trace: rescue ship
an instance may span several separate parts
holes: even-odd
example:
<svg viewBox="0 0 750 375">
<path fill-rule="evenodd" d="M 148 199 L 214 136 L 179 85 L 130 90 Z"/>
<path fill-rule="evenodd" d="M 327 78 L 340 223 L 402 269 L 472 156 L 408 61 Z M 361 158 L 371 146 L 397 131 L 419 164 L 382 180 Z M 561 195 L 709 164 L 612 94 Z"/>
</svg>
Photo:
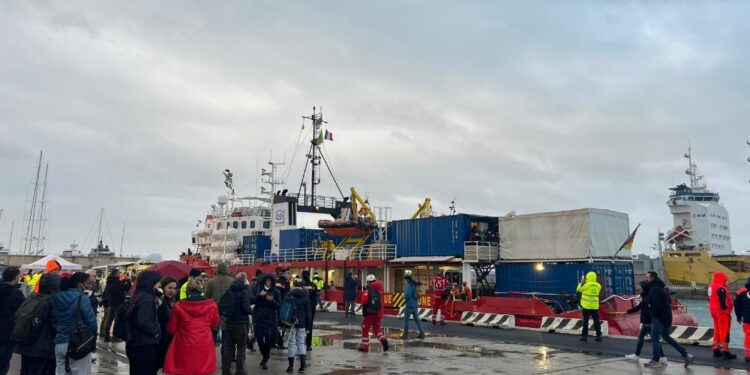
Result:
<svg viewBox="0 0 750 375">
<path fill-rule="evenodd" d="M 431 280 L 439 272 L 458 285 L 470 284 L 476 298 L 469 301 L 451 300 L 447 309 L 446 320 L 460 320 L 464 313 L 505 314 L 514 316 L 516 326 L 539 328 L 544 317 L 582 318 L 575 290 L 580 278 L 590 271 L 596 272 L 602 288 L 601 316 L 609 323 L 609 335 L 637 336 L 640 324 L 638 314 L 625 314 L 626 310 L 638 304 L 630 249 L 623 245 L 636 233 L 630 235 L 628 215 L 614 211 L 588 208 L 578 210 L 522 215 L 491 216 L 457 213 L 452 204 L 450 215 L 433 216 L 429 198 L 419 205 L 417 211 L 409 219 L 391 220 L 389 208 L 374 207 L 352 187 L 346 196 L 326 197 L 318 195 L 321 164 L 329 165 L 319 147 L 330 136 L 322 128 L 325 123 L 321 113 L 313 108 L 313 114 L 303 118 L 312 121 L 311 138 L 304 175 L 310 167 L 310 182 L 303 183 L 297 193 L 289 192 L 277 178 L 277 164 L 269 161 L 270 169 L 261 171 L 268 189 L 263 188 L 261 197 L 237 197 L 234 192 L 231 171 L 224 171 L 227 194 L 220 197 L 193 233 L 193 249 L 181 256 L 182 261 L 213 274 L 219 261 L 230 261 L 232 269 L 252 275 L 258 270 L 268 273 L 288 268 L 292 274 L 311 269 L 319 273 L 328 287 L 321 291 L 322 300 L 337 303 L 338 309 L 343 310 L 343 285 L 345 275 L 350 272 L 361 278 L 370 273 L 382 280 L 385 292 L 383 299 L 387 313 L 394 315 L 405 305 L 403 277 L 408 271 L 420 283 L 423 292 L 419 302 L 421 308 L 430 308 L 432 304 Z M 678 301 L 673 300 L 674 325 L 695 326 L 697 322 Z M 318 228 L 300 228 L 297 223 L 299 215 L 323 214 L 331 217 L 318 222 Z"/>
</svg>

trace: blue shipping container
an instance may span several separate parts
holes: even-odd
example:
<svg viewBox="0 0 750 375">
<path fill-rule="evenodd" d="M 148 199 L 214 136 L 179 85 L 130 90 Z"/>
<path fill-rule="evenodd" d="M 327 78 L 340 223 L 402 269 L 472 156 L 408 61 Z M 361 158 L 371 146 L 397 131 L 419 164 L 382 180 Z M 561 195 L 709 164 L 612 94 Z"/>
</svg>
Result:
<svg viewBox="0 0 750 375">
<path fill-rule="evenodd" d="M 569 308 L 568 300 L 576 295 L 576 288 L 581 278 L 591 271 L 597 273 L 597 280 L 602 286 L 601 298 L 603 299 L 611 295 L 630 295 L 635 294 L 634 276 L 632 263 L 616 262 L 598 262 L 590 263 L 586 262 L 572 263 L 543 263 L 544 270 L 536 270 L 538 263 L 501 263 L 496 265 L 496 292 L 508 292 L 539 293 L 544 298 L 558 300 L 565 308 Z"/>
<path fill-rule="evenodd" d="M 312 247 L 313 241 L 318 241 L 322 239 L 324 234 L 322 230 L 318 229 L 312 229 L 297 228 L 293 229 L 280 230 L 280 234 L 279 249 L 290 249 Z"/>
<path fill-rule="evenodd" d="M 468 240 L 471 233 L 472 223 L 485 223 L 496 230 L 498 223 L 498 218 L 461 214 L 456 215 L 393 221 L 390 226 L 389 235 L 390 241 L 397 246 L 397 257 L 430 256 L 447 256 L 464 257 L 464 243 Z"/>
</svg>

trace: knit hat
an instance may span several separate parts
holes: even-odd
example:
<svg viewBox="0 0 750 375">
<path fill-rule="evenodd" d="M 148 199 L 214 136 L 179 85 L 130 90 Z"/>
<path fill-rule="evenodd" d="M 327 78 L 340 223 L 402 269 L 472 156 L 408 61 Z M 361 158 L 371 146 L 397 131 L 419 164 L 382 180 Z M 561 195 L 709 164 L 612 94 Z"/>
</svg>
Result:
<svg viewBox="0 0 750 375">
<path fill-rule="evenodd" d="M 47 261 L 46 266 L 46 273 L 48 273 L 52 272 L 56 270 L 60 270 L 61 268 L 61 266 L 59 262 L 53 259 L 51 259 Z"/>
</svg>

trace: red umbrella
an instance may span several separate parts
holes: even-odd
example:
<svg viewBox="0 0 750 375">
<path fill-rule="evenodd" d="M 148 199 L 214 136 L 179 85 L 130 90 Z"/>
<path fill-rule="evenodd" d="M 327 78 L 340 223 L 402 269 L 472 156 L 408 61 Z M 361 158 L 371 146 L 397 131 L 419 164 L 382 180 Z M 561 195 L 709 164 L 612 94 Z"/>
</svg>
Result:
<svg viewBox="0 0 750 375">
<path fill-rule="evenodd" d="M 149 267 L 148 270 L 156 271 L 160 272 L 162 277 L 171 276 L 178 280 L 188 277 L 192 268 L 188 264 L 177 261 L 169 260 L 160 262 Z"/>
</svg>

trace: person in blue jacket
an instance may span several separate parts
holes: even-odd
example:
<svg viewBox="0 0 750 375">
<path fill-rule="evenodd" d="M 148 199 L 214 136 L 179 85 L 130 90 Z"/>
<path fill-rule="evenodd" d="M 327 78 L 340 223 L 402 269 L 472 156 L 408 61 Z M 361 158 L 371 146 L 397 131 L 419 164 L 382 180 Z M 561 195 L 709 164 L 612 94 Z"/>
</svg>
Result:
<svg viewBox="0 0 750 375">
<path fill-rule="evenodd" d="M 70 288 L 62 292 L 53 294 L 53 304 L 58 323 L 57 328 L 57 333 L 54 340 L 55 346 L 56 374 L 61 375 L 66 374 L 66 356 L 71 335 L 76 322 L 76 312 L 80 310 L 80 320 L 96 333 L 97 327 L 96 317 L 89 300 L 84 291 L 90 288 L 93 282 L 89 275 L 83 272 L 76 272 L 70 278 L 69 282 Z M 91 353 L 84 358 L 77 360 L 69 359 L 70 375 L 89 375 L 91 371 Z"/>
<path fill-rule="evenodd" d="M 418 313 L 418 285 L 410 273 L 406 273 L 404 277 L 405 281 L 405 288 L 404 292 L 405 302 L 404 317 L 403 315 L 404 323 L 404 329 L 401 338 L 405 339 L 409 339 L 409 321 L 413 315 L 419 334 L 418 338 L 423 338 L 425 337 Z"/>
</svg>

